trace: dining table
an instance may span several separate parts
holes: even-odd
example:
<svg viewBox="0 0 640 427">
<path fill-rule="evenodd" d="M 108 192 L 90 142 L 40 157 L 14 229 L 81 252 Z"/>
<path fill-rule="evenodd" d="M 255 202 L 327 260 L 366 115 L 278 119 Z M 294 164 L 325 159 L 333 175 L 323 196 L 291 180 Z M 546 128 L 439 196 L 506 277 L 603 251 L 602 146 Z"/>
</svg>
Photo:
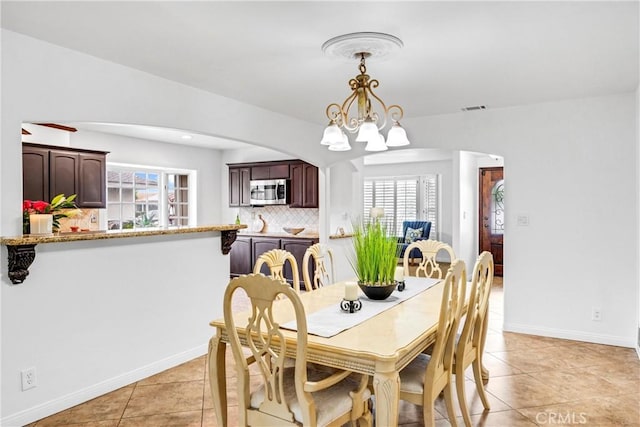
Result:
<svg viewBox="0 0 640 427">
<path fill-rule="evenodd" d="M 399 372 L 417 356 L 435 341 L 444 281 L 431 279 L 406 278 L 406 295 L 396 289 L 388 299 L 389 307 L 377 310 L 376 314 L 358 321 L 352 321 L 353 313 L 342 311 L 339 304 L 345 298 L 345 287 L 353 287 L 353 281 L 344 281 L 299 294 L 305 310 L 309 329 L 307 344 L 307 362 L 371 375 L 376 401 L 375 422 L 377 426 L 393 427 L 398 424 L 398 415 L 400 385 Z M 217 330 L 209 344 L 209 374 L 215 414 L 219 426 L 227 426 L 226 348 L 228 337 L 224 319 L 216 319 L 209 324 Z M 338 333 L 324 333 L 322 325 L 316 325 L 323 336 L 313 334 L 313 319 L 325 318 L 328 311 L 331 315 L 331 323 L 340 324 L 343 318 L 347 328 Z M 273 311 L 281 326 L 294 321 L 294 314 L 290 304 L 285 301 L 275 301 Z M 295 358 L 296 344 L 295 324 L 292 330 L 283 330 L 286 341 L 286 356 Z M 358 290 L 363 308 L 386 303 L 370 300 Z M 233 313 L 237 324 L 247 319 L 249 311 Z M 241 340 L 244 331 L 238 329 Z"/>
</svg>

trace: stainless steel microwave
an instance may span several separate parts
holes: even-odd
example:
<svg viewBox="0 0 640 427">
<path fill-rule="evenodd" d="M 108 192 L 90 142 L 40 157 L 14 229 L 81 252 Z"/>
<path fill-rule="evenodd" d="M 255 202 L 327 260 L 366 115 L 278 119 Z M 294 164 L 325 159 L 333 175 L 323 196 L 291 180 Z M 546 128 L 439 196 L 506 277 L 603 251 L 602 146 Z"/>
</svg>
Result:
<svg viewBox="0 0 640 427">
<path fill-rule="evenodd" d="M 285 205 L 289 203 L 289 197 L 290 191 L 288 187 L 288 181 L 285 179 L 277 179 L 273 180 L 250 180 L 250 205 Z"/>
</svg>

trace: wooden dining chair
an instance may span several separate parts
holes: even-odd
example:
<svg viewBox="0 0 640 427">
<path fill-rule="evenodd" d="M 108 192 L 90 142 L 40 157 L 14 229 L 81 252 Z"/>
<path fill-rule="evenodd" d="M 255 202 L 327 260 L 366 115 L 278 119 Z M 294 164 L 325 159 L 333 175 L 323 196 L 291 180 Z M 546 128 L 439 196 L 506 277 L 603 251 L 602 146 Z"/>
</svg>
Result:
<svg viewBox="0 0 640 427">
<path fill-rule="evenodd" d="M 252 274 L 232 279 L 225 292 L 223 301 L 224 319 L 236 367 L 239 420 L 239 426 L 340 426 L 344 424 L 372 426 L 372 418 L 369 408 L 371 394 L 367 387 L 368 376 L 342 370 L 335 370 L 331 372 L 315 370 L 307 361 L 307 322 L 303 305 L 297 292 L 281 281 L 259 274 Z M 288 337 L 278 325 L 289 319 L 278 319 L 277 314 L 285 304 L 291 304 L 297 325 L 295 353 L 295 366 L 287 368 L 284 363 Z M 245 292 L 251 304 L 251 315 L 234 317 L 232 302 L 233 295 L 239 288 Z M 256 364 L 263 382 L 255 391 L 250 390 L 250 366 Z M 239 330 L 243 333 L 243 345 L 239 336 Z M 280 295 L 287 298 L 278 299 Z"/>
<path fill-rule="evenodd" d="M 465 370 L 472 364 L 476 388 L 485 409 L 490 411 L 490 405 L 484 387 L 482 376 L 482 358 L 486 334 L 489 296 L 493 280 L 494 268 L 493 256 L 490 252 L 484 251 L 477 257 L 471 279 L 471 287 L 464 324 L 461 332 L 457 339 L 456 347 L 453 364 L 453 371 L 455 375 L 455 380 L 458 399 L 465 424 L 468 427 L 472 425 L 466 401 L 465 388 Z"/>
<path fill-rule="evenodd" d="M 400 399 L 408 401 L 414 404 L 423 406 L 423 414 L 425 426 L 435 426 L 435 415 L 434 402 L 440 393 L 443 392 L 450 424 L 455 427 L 457 423 L 453 406 L 452 379 L 452 368 L 455 346 L 456 333 L 459 323 L 466 290 L 466 270 L 464 261 L 455 259 L 445 277 L 435 344 L 431 355 L 420 354 L 405 367 L 400 373 Z"/>
<path fill-rule="evenodd" d="M 432 239 L 427 240 L 422 240 L 414 242 L 408 246 L 403 258 L 403 268 L 405 276 L 409 276 L 409 256 L 414 249 L 418 249 L 422 253 L 422 258 L 415 271 L 415 275 L 419 277 L 422 276 L 432 278 L 442 278 L 444 274 L 436 258 L 437 255 L 442 252 L 447 253 L 450 261 L 453 262 L 456 258 L 454 251 L 448 244 Z"/>
<path fill-rule="evenodd" d="M 298 292 L 300 292 L 299 274 L 297 263 L 293 254 L 285 250 L 279 249 L 272 249 L 262 254 L 258 257 L 254 266 L 253 273 L 260 273 L 264 263 L 269 267 L 271 277 L 287 284 L 289 284 L 284 276 L 284 266 L 286 262 L 289 262 L 291 268 L 293 279 L 293 288 Z"/>
<path fill-rule="evenodd" d="M 318 243 L 307 248 L 304 255 L 302 265 L 303 279 L 306 290 L 312 290 L 328 284 L 335 283 L 335 273 L 333 259 L 333 251 L 325 244 Z M 313 278 L 310 277 L 310 271 L 309 262 L 312 258 L 314 269 Z M 327 268 L 328 263 L 332 274 L 328 273 Z"/>
</svg>

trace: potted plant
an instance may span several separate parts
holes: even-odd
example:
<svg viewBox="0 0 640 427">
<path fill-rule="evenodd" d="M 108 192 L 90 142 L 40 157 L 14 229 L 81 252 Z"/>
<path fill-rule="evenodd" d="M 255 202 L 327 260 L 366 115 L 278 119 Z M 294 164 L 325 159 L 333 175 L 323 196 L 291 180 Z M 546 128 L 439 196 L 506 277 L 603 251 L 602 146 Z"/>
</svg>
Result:
<svg viewBox="0 0 640 427">
<path fill-rule="evenodd" d="M 23 200 L 23 234 L 30 234 L 30 215 L 37 214 L 48 214 L 52 215 L 52 227 L 55 232 L 60 227 L 59 218 L 71 217 L 77 213 L 77 208 L 74 201 L 77 196 L 74 194 L 66 198 L 64 194 L 59 194 L 54 197 L 50 203 L 45 201 L 39 201 Z M 68 209 L 73 209 L 73 211 L 69 211 Z"/>
<path fill-rule="evenodd" d="M 353 238 L 353 252 L 349 260 L 358 279 L 358 284 L 365 294 L 372 299 L 385 299 L 392 293 L 397 284 L 394 279 L 395 271 L 397 264 L 398 249 L 396 237 L 389 235 L 385 226 L 376 219 L 366 224 L 360 223 L 354 225 Z"/>
</svg>

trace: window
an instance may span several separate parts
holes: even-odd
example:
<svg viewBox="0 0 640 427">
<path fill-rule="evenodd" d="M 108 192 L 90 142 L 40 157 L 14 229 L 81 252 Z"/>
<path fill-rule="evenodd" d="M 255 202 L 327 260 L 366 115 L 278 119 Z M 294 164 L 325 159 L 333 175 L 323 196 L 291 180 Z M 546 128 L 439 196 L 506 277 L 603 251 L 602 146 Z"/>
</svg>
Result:
<svg viewBox="0 0 640 427">
<path fill-rule="evenodd" d="M 126 229 L 168 226 L 189 225 L 189 174 L 170 172 L 150 169 L 108 165 L 107 170 L 107 213 L 108 229 Z"/>
<path fill-rule="evenodd" d="M 363 217 L 366 223 L 370 220 L 370 209 L 375 206 L 383 208 L 384 216 L 381 220 L 392 235 L 399 236 L 402 232 L 402 223 L 406 220 L 427 220 L 432 222 L 431 231 L 431 238 L 439 239 L 439 175 L 427 175 L 425 176 L 397 177 L 379 178 L 365 178 L 363 190 Z"/>
</svg>

